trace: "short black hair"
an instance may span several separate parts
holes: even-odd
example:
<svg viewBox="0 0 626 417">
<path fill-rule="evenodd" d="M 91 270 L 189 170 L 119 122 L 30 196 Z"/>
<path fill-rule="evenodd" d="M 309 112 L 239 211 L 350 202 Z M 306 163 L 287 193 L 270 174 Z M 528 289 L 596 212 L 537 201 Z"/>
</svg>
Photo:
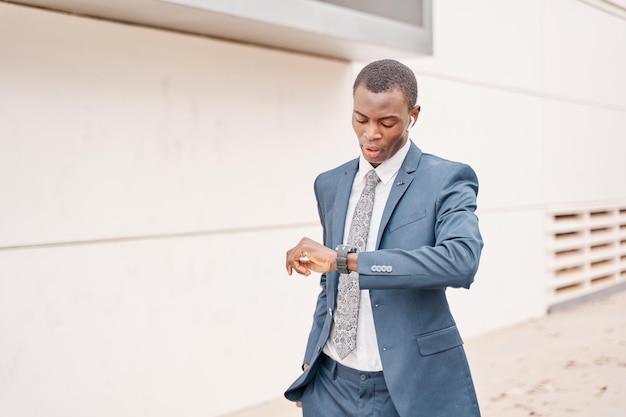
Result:
<svg viewBox="0 0 626 417">
<path fill-rule="evenodd" d="M 418 91 L 416 77 L 412 70 L 405 65 L 397 61 L 389 59 L 384 59 L 372 62 L 363 68 L 357 76 L 354 83 L 353 92 L 362 84 L 370 91 L 374 93 L 386 92 L 396 88 L 400 90 L 407 102 L 410 111 L 414 108 L 417 102 Z"/>
</svg>

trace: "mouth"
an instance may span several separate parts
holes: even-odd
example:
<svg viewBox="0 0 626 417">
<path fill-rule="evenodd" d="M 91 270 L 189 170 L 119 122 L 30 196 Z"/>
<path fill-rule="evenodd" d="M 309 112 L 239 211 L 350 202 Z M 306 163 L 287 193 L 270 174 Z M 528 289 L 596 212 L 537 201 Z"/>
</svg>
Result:
<svg viewBox="0 0 626 417">
<path fill-rule="evenodd" d="M 381 152 L 381 150 L 377 148 L 364 146 L 363 149 L 363 151 L 366 155 L 367 156 L 371 158 L 376 158 Z"/>
</svg>

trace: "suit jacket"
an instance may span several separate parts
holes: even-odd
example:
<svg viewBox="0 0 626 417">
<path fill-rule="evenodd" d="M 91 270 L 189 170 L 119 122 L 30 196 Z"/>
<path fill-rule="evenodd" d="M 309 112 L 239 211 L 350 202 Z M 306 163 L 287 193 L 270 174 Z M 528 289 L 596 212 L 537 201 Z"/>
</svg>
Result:
<svg viewBox="0 0 626 417">
<path fill-rule="evenodd" d="M 477 270 L 483 244 L 475 214 L 478 180 L 473 170 L 468 166 L 423 153 L 412 142 L 409 151 L 398 173 L 384 210 L 377 240 L 377 250 L 358 253 L 358 268 L 360 288 L 369 290 L 378 344 L 384 375 L 391 397 L 400 416 L 465 417 L 480 415 L 475 392 L 461 337 L 450 311 L 445 292 L 447 287 L 469 287 Z M 315 190 L 325 246 L 334 248 L 343 241 L 344 226 L 351 187 L 358 168 L 358 158 L 317 176 Z M 317 370 L 321 352 L 329 336 L 333 320 L 339 274 L 333 271 L 321 275 L 321 289 L 303 362 L 312 365 L 284 393 L 289 400 L 297 401 Z"/>
</svg>

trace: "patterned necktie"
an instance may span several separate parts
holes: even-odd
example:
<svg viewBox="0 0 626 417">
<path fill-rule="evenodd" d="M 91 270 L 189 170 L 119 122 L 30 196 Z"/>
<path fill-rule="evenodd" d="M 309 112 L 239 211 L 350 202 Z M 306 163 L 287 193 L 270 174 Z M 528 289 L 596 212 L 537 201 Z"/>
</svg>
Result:
<svg viewBox="0 0 626 417">
<path fill-rule="evenodd" d="M 356 337 L 359 305 L 360 301 L 360 289 L 358 281 L 358 272 L 351 271 L 350 274 L 340 274 L 337 297 L 337 308 L 335 313 L 332 339 L 341 359 L 345 358 L 356 347 Z M 355 247 L 360 251 L 364 251 L 366 247 L 375 195 L 375 188 L 381 180 L 373 169 L 366 174 L 366 183 L 355 209 L 349 231 L 347 244 Z"/>
</svg>

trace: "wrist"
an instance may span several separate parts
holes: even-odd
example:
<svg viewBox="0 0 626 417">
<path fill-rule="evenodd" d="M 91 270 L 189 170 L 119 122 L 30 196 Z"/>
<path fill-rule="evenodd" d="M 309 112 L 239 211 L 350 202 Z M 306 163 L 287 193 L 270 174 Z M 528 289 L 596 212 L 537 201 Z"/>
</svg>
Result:
<svg viewBox="0 0 626 417">
<path fill-rule="evenodd" d="M 355 253 L 349 253 L 347 257 L 348 261 L 348 269 L 351 271 L 358 271 L 358 252 L 353 252 Z"/>
</svg>

